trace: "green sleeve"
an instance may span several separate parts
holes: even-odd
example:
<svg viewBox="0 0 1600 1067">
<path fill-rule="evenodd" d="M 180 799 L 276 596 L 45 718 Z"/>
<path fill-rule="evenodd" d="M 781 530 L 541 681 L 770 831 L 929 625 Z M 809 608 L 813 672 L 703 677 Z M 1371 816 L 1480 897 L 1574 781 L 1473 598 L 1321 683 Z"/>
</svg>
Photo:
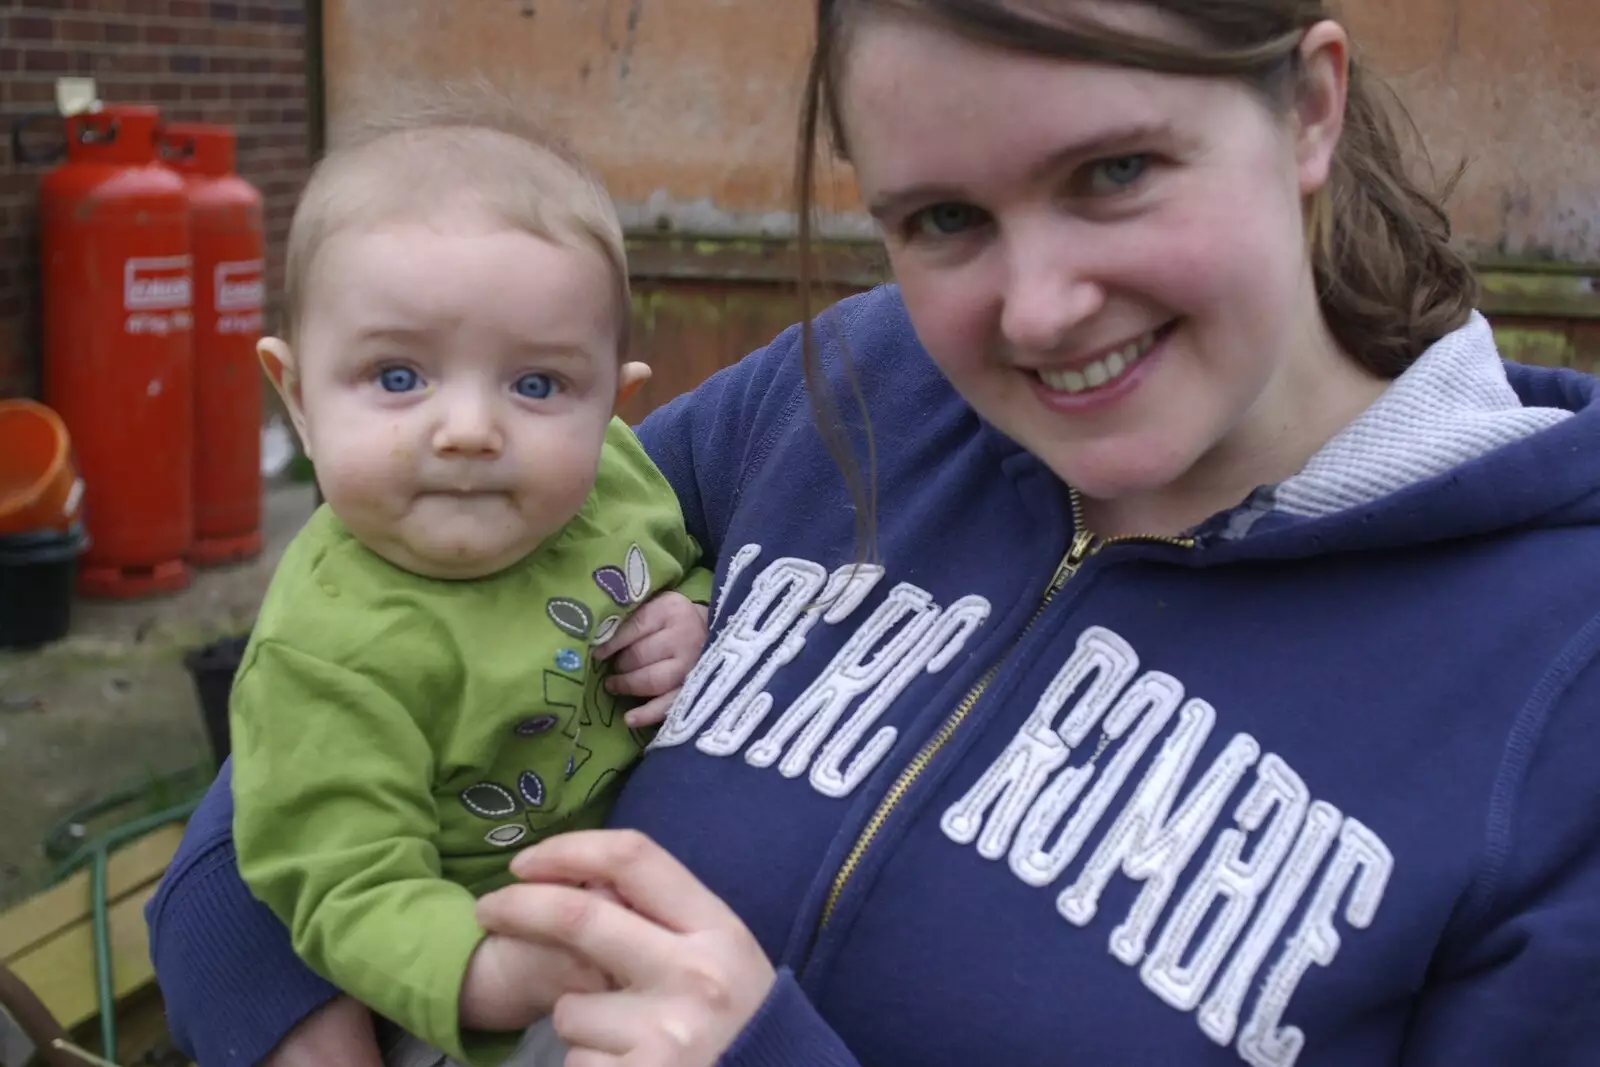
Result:
<svg viewBox="0 0 1600 1067">
<path fill-rule="evenodd" d="M 435 840 L 439 823 L 431 789 L 435 756 L 414 719 L 382 684 L 277 642 L 262 642 L 240 668 L 232 695 L 234 830 L 240 872 L 254 894 L 288 926 L 296 952 L 313 969 L 364 1004 L 460 1061 L 467 1059 L 459 1015 L 459 993 L 471 955 L 484 935 L 475 918 L 473 896 L 467 889 L 443 878 Z"/>
<path fill-rule="evenodd" d="M 690 566 L 682 581 L 676 586 L 676 591 L 693 602 L 707 606 L 711 604 L 714 575 L 710 570 L 696 564 Z"/>
</svg>

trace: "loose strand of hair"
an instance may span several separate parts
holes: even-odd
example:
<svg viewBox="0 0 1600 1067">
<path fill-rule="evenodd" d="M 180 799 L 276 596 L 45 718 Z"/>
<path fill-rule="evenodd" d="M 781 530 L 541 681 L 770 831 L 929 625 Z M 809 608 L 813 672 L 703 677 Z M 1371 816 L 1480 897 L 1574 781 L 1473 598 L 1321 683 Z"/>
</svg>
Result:
<svg viewBox="0 0 1600 1067">
<path fill-rule="evenodd" d="M 798 266 L 797 276 L 803 377 L 814 420 L 826 449 L 841 473 L 854 508 L 855 562 L 858 566 L 876 560 L 877 456 L 870 415 L 853 360 L 849 358 L 847 341 L 831 314 L 814 312 L 816 286 L 814 208 L 819 134 L 823 109 L 823 88 L 830 59 L 825 48 L 817 48 L 808 71 L 802 97 L 801 125 L 795 171 L 795 184 Z M 852 400 L 861 420 L 867 461 L 865 473 L 851 442 L 848 427 L 827 375 L 816 327 L 825 318 L 834 329 L 833 343 L 839 352 Z"/>
</svg>

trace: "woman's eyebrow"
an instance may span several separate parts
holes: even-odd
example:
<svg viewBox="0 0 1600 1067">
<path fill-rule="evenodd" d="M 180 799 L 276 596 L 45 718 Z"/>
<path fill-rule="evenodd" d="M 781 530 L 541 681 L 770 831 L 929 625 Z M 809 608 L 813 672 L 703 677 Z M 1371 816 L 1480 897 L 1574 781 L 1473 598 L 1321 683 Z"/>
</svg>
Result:
<svg viewBox="0 0 1600 1067">
<path fill-rule="evenodd" d="M 1029 179 L 1036 181 L 1089 159 L 1110 157 L 1174 138 L 1174 130 L 1168 121 L 1137 123 L 1099 131 L 1056 150 L 1029 168 Z M 924 183 L 884 192 L 873 198 L 867 210 L 879 222 L 897 215 L 909 205 L 962 199 L 966 195 L 960 186 L 943 183 Z"/>
</svg>

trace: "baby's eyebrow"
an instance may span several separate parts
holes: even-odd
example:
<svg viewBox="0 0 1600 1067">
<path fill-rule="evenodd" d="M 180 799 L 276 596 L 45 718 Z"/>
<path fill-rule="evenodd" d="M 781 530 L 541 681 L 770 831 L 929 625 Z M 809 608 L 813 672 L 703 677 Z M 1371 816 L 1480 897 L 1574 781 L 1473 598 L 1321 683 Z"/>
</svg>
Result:
<svg viewBox="0 0 1600 1067">
<path fill-rule="evenodd" d="M 425 327 L 412 327 L 384 324 L 364 327 L 357 331 L 357 339 L 361 341 L 386 341 L 409 345 L 425 342 L 435 336 L 435 331 Z"/>
<path fill-rule="evenodd" d="M 530 358 L 536 358 L 544 360 L 585 361 L 593 358 L 593 354 L 577 343 L 524 342 L 516 347 L 518 355 Z"/>
</svg>

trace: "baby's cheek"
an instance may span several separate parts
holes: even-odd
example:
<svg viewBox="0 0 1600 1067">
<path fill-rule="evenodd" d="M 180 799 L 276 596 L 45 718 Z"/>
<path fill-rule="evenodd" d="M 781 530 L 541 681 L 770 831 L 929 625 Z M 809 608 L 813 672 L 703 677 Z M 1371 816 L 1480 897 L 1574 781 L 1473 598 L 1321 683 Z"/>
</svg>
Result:
<svg viewBox="0 0 1600 1067">
<path fill-rule="evenodd" d="M 552 507 L 561 507 L 575 512 L 584 502 L 592 488 L 597 467 L 598 448 L 589 446 L 583 435 L 575 433 L 545 450 L 540 465 L 541 493 Z"/>
<path fill-rule="evenodd" d="M 328 449 L 315 465 L 316 474 L 324 495 L 338 511 L 342 507 L 385 510 L 378 505 L 400 490 L 408 480 L 404 475 L 411 465 L 410 459 L 401 453 L 401 447 L 380 439 L 365 443 L 346 440 L 343 447 Z"/>
</svg>

